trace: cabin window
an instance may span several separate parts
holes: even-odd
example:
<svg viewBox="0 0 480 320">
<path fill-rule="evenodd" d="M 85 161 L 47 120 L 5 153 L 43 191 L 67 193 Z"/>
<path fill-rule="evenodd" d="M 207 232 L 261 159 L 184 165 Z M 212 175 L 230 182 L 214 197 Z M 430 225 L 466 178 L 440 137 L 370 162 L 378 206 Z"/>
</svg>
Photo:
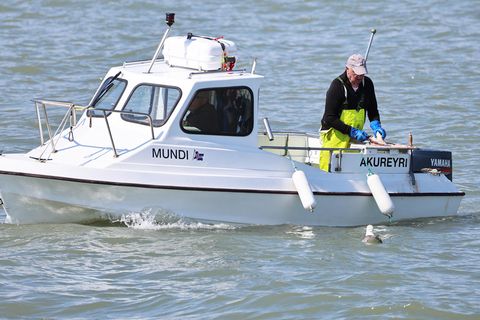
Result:
<svg viewBox="0 0 480 320">
<path fill-rule="evenodd" d="M 161 86 L 148 84 L 141 84 L 135 88 L 122 111 L 122 118 L 126 121 L 149 125 L 149 121 L 147 115 L 151 117 L 153 125 L 158 127 L 165 123 L 180 98 L 181 94 L 179 88 Z"/>
<path fill-rule="evenodd" d="M 246 87 L 230 87 L 226 88 L 204 89 L 196 92 L 187 110 L 182 119 L 181 124 L 182 130 L 186 133 L 237 136 L 246 136 L 250 134 L 253 128 L 253 95 L 250 89 Z"/>
<path fill-rule="evenodd" d="M 99 117 L 104 117 L 104 112 L 97 109 L 109 110 L 113 110 L 116 106 L 118 102 L 126 87 L 127 83 L 125 80 L 112 77 L 108 77 L 102 84 L 95 97 L 92 102 L 92 105 L 95 109 L 88 111 L 88 116 Z M 107 117 L 111 112 L 106 112 Z"/>
</svg>

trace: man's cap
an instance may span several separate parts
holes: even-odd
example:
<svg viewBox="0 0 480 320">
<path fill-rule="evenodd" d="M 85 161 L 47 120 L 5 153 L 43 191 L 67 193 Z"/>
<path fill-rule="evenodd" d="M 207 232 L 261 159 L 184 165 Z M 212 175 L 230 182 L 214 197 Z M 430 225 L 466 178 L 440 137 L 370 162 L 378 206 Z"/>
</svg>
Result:
<svg viewBox="0 0 480 320">
<path fill-rule="evenodd" d="M 367 74 L 366 62 L 363 56 L 359 54 L 352 54 L 348 59 L 346 65 L 347 69 L 348 68 L 354 69 L 353 70 L 356 75 L 362 75 Z"/>
</svg>

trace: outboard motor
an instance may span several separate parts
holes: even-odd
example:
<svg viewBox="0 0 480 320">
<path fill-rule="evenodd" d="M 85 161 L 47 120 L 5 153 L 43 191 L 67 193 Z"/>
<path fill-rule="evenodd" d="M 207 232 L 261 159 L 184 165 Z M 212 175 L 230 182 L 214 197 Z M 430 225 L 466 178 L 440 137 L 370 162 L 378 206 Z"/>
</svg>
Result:
<svg viewBox="0 0 480 320">
<path fill-rule="evenodd" d="M 452 175 L 453 171 L 452 164 L 452 153 L 449 151 L 432 150 L 414 149 L 412 152 L 411 160 L 412 170 L 414 173 L 423 172 L 436 172 L 444 174 L 448 179 L 452 181 Z"/>
</svg>

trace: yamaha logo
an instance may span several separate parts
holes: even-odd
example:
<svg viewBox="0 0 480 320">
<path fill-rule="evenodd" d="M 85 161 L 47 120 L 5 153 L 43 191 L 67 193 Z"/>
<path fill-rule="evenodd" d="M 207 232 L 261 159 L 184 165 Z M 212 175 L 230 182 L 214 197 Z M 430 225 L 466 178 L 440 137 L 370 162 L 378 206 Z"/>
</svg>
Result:
<svg viewBox="0 0 480 320">
<path fill-rule="evenodd" d="M 432 168 L 433 167 L 451 167 L 451 160 L 447 159 L 430 159 Z"/>
</svg>

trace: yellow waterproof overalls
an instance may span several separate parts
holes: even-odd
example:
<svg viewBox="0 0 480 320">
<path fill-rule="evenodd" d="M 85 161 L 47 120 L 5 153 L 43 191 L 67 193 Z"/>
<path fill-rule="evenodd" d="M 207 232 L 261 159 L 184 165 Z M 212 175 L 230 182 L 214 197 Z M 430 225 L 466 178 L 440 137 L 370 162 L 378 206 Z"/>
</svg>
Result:
<svg viewBox="0 0 480 320">
<path fill-rule="evenodd" d="M 358 105 L 353 110 L 349 107 L 347 99 L 347 89 L 343 80 L 339 76 L 337 79 L 341 82 L 344 87 L 345 93 L 345 100 L 342 106 L 342 110 L 340 114 L 340 120 L 347 125 L 349 125 L 358 129 L 362 130 L 365 123 L 366 117 L 364 102 L 364 93 L 363 91 Z M 322 147 L 327 148 L 350 148 L 350 137 L 348 134 L 344 134 L 334 128 L 330 128 L 327 130 L 321 131 L 320 138 L 322 142 Z M 330 156 L 330 151 L 321 151 L 319 165 L 320 169 L 329 172 Z"/>
</svg>

